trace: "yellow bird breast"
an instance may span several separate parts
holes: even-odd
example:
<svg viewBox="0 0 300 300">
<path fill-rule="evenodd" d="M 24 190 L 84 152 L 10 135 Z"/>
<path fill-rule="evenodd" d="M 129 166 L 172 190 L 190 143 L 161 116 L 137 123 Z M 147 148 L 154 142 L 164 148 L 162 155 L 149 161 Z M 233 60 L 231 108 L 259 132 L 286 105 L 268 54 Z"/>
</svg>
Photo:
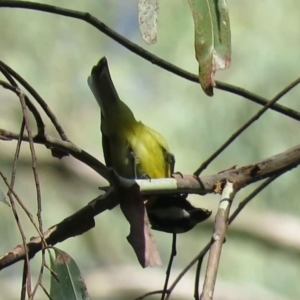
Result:
<svg viewBox="0 0 300 300">
<path fill-rule="evenodd" d="M 166 155 L 169 151 L 167 143 L 161 135 L 140 122 L 136 122 L 127 126 L 123 126 L 118 135 L 111 139 L 112 165 L 120 175 L 129 178 L 134 178 L 134 163 L 132 155 L 133 154 L 135 158 L 137 177 L 139 178 L 144 175 L 147 175 L 151 178 L 161 178 L 170 177 L 171 173 L 171 166 L 166 160 Z"/>
</svg>

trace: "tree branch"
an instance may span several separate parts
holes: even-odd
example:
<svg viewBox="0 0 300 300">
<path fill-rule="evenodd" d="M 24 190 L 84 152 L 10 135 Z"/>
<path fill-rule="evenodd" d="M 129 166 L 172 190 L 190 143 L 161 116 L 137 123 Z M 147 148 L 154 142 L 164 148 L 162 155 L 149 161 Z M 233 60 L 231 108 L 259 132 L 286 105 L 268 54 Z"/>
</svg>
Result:
<svg viewBox="0 0 300 300">
<path fill-rule="evenodd" d="M 272 105 L 278 101 L 292 89 L 297 86 L 300 82 L 300 77 L 299 77 L 291 83 L 282 90 L 267 104 L 262 108 L 252 117 L 240 128 L 233 134 L 231 136 L 222 146 L 205 161 L 201 164 L 201 166 L 193 173 L 197 176 L 199 176 L 204 169 L 206 169 L 209 164 L 217 157 L 239 136 L 249 127 L 263 115 Z"/>
<path fill-rule="evenodd" d="M 210 176 L 197 177 L 190 175 L 182 175 L 174 174 L 174 178 L 163 179 L 142 180 L 135 180 L 125 179 L 116 175 L 118 174 L 109 175 L 109 178 L 118 177 L 111 181 L 119 183 L 108 191 L 103 197 L 99 197 L 95 199 L 76 213 L 56 225 L 51 227 L 44 233 L 44 237 L 48 245 L 52 245 L 74 236 L 81 234 L 94 227 L 94 217 L 105 210 L 114 208 L 119 203 L 118 188 L 128 189 L 128 195 L 133 184 L 137 183 L 140 187 L 141 194 L 183 193 L 183 192 L 203 195 L 209 193 L 221 193 L 227 180 L 233 183 L 236 192 L 245 186 L 262 179 L 283 173 L 297 166 L 300 162 L 300 145 L 298 146 L 257 163 L 236 169 L 232 169 Z M 0 258 L 0 270 L 20 260 L 24 259 L 25 249 L 21 244 Z M 27 245 L 29 256 L 31 259 L 42 247 L 42 242 L 40 236 L 32 239 Z M 63 150 L 73 152 L 74 145 L 68 142 L 59 141 Z M 6 137 L 8 133 L 0 129 L 0 134 Z M 163 191 L 166 181 L 168 186 L 174 187 Z M 9 134 L 8 137 L 16 138 L 16 135 Z M 80 154 L 82 150 L 76 152 L 80 158 Z M 68 146 L 65 149 L 62 145 Z M 56 146 L 52 142 L 51 146 Z M 172 182 L 171 186 L 168 182 Z M 71 145 L 73 147 L 67 148 Z"/>
<path fill-rule="evenodd" d="M 139 46 L 135 44 L 107 26 L 102 22 L 88 13 L 68 9 L 50 5 L 37 3 L 26 1 L 22 1 L 0 0 L 0 7 L 19 8 L 35 10 L 69 17 L 85 21 L 118 43 L 137 55 L 154 64 L 176 75 L 195 83 L 199 84 L 198 76 L 182 69 L 162 59 Z M 216 81 L 216 88 L 222 90 L 238 95 L 246 99 L 261 105 L 264 106 L 269 102 L 267 99 L 241 88 L 222 82 Z M 300 113 L 287 107 L 278 104 L 274 104 L 269 108 L 296 120 L 300 121 Z"/>
<path fill-rule="evenodd" d="M 259 193 L 281 175 L 282 174 L 277 174 L 277 175 L 270 177 L 261 184 L 240 203 L 238 207 L 233 213 L 230 217 L 229 220 L 228 224 L 229 226 L 246 205 L 248 203 Z M 176 286 L 183 277 L 191 268 L 197 261 L 202 260 L 209 250 L 211 246 L 212 242 L 212 240 L 210 240 L 204 247 L 197 256 L 192 259 L 188 264 L 180 273 L 169 288 L 167 292 L 168 292 L 168 295 L 167 300 L 170 298 L 172 292 Z"/>
<path fill-rule="evenodd" d="M 202 300 L 209 300 L 213 299 L 214 290 L 219 264 L 223 242 L 224 242 L 227 229 L 227 223 L 231 205 L 233 199 L 236 191 L 235 192 L 234 184 L 228 181 L 225 186 L 222 195 L 219 205 L 218 211 L 216 215 L 214 232 L 212 237 L 213 241 L 210 250 L 207 266 L 206 274 L 201 297 Z M 198 295 L 195 295 L 196 299 L 200 299 Z"/>
<path fill-rule="evenodd" d="M 143 195 L 158 194 L 186 193 L 204 195 L 210 193 L 221 193 L 224 186 L 227 180 L 234 182 L 237 189 L 243 188 L 245 186 L 277 174 L 283 173 L 297 167 L 300 163 L 300 144 L 286 151 L 256 163 L 238 168 L 232 168 L 213 175 L 197 177 L 193 175 L 173 174 L 173 178 L 155 179 L 149 180 L 135 180 L 118 177 L 119 181 L 127 182 L 128 186 L 136 183 L 140 186 L 140 190 Z M 47 147 L 61 150 L 68 153 L 91 168 L 110 182 L 114 183 L 114 177 L 109 169 L 94 157 L 71 142 L 62 141 L 48 135 L 43 139 L 34 140 L 35 143 L 43 144 Z M 7 139 L 13 139 L 17 140 L 20 135 L 0 128 L 0 135 Z M 28 142 L 28 137 L 25 133 L 22 139 Z M 106 190 L 108 186 L 102 188 Z"/>
</svg>

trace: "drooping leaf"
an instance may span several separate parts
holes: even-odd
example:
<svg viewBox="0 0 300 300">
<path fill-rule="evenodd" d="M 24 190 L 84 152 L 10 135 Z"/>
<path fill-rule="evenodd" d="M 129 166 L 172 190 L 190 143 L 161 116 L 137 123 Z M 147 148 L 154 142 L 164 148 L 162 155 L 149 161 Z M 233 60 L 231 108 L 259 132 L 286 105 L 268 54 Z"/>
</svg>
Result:
<svg viewBox="0 0 300 300">
<path fill-rule="evenodd" d="M 138 5 L 138 15 L 139 25 L 143 40 L 148 44 L 152 44 L 156 43 L 157 39 L 157 25 L 158 13 L 159 9 L 158 0 L 139 0 Z"/>
<path fill-rule="evenodd" d="M 195 54 L 199 64 L 199 81 L 205 93 L 211 97 L 213 94 L 213 88 L 215 85 L 214 77 L 216 70 L 223 69 L 230 67 L 231 55 L 231 36 L 229 18 L 226 0 L 188 0 L 193 16 L 195 28 Z"/>
<path fill-rule="evenodd" d="M 52 298 L 52 300 L 88 300 L 89 298 L 84 280 L 83 279 L 80 271 L 75 261 L 65 252 L 54 247 L 55 257 L 54 261 L 51 257 L 51 269 L 56 274 L 51 276 L 50 295 Z"/>
<path fill-rule="evenodd" d="M 150 267 L 158 266 L 162 266 L 162 263 L 155 239 L 151 231 L 145 206 L 141 198 L 138 185 L 136 184 L 129 188 L 122 190 L 122 198 L 120 201 L 120 206 L 124 215 L 130 224 L 130 233 L 127 238 L 129 242 L 133 248 L 142 267 L 152 266 Z"/>
</svg>

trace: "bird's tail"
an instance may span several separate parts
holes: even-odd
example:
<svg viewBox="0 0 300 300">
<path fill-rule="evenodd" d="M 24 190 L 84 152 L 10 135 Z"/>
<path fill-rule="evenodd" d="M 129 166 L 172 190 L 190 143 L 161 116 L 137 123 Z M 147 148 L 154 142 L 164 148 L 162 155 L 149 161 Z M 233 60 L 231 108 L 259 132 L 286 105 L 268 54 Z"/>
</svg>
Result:
<svg viewBox="0 0 300 300">
<path fill-rule="evenodd" d="M 98 63 L 97 65 L 93 67 L 91 74 L 88 79 L 88 83 L 90 88 L 100 107 L 102 113 L 105 118 L 115 111 L 114 107 L 119 103 L 120 99 L 114 85 L 110 75 L 108 64 L 106 57 L 103 57 Z"/>
</svg>

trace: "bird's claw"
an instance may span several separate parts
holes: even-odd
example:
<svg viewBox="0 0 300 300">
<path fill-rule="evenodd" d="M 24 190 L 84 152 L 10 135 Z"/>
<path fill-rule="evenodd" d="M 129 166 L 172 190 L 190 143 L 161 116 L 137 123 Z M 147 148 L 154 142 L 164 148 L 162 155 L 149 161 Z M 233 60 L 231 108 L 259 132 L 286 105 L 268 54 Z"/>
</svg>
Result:
<svg viewBox="0 0 300 300">
<path fill-rule="evenodd" d="M 144 174 L 142 175 L 141 175 L 140 179 L 150 180 L 148 181 L 151 182 L 151 178 L 148 174 Z"/>
<path fill-rule="evenodd" d="M 180 177 L 183 178 L 183 174 L 181 172 L 177 171 L 172 174 L 178 175 L 182 176 Z"/>
</svg>

